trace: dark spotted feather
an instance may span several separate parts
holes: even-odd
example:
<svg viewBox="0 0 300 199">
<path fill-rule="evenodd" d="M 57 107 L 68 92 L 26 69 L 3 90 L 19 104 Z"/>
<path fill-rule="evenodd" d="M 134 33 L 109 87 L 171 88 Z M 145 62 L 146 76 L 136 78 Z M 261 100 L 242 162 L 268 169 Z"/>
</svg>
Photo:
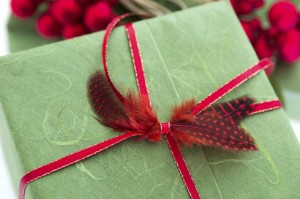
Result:
<svg viewBox="0 0 300 199">
<path fill-rule="evenodd" d="M 123 104 L 119 101 L 112 89 L 107 79 L 104 74 L 98 71 L 90 77 L 90 80 L 88 86 L 88 94 L 91 105 L 95 113 L 100 117 L 96 118 L 102 123 L 107 126 L 111 127 L 110 125 L 115 123 L 115 121 L 122 120 L 122 121 L 127 120 L 127 118 Z"/>
<path fill-rule="evenodd" d="M 239 125 L 240 120 L 248 115 L 254 109 L 254 100 L 248 97 L 244 97 L 231 101 L 215 105 L 209 108 L 198 115 L 189 118 L 190 112 L 182 112 L 182 114 L 173 115 L 171 121 L 171 130 L 176 140 L 183 145 L 194 145 L 192 144 L 218 147 L 223 149 L 244 150 L 254 150 L 258 147 L 256 147 L 252 137 L 242 128 Z M 194 105 L 191 102 L 190 111 Z"/>
</svg>

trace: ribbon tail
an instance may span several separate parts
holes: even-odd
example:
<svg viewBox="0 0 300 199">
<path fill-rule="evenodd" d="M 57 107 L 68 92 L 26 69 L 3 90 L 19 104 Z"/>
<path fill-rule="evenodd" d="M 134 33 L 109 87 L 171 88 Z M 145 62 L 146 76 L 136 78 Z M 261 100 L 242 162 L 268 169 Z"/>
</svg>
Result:
<svg viewBox="0 0 300 199">
<path fill-rule="evenodd" d="M 282 108 L 282 105 L 280 101 L 278 100 L 268 100 L 270 101 L 265 101 L 258 103 L 255 104 L 255 106 L 254 110 L 250 113 L 251 115 L 259 113 L 268 111 L 276 109 Z"/>
<path fill-rule="evenodd" d="M 246 70 L 223 85 L 213 92 L 200 102 L 196 104 L 192 111 L 192 115 L 196 115 L 200 113 L 210 106 L 212 104 L 231 91 L 260 72 L 261 71 L 273 65 L 274 64 L 270 59 L 266 58 L 265 58 Z"/>
<path fill-rule="evenodd" d="M 92 156 L 113 146 L 125 140 L 139 135 L 139 133 L 131 132 L 127 133 L 125 133 L 112 138 L 105 141 L 88 147 L 84 149 L 71 154 L 59 159 L 42 166 L 30 171 L 22 177 L 19 187 L 19 199 L 24 199 L 25 195 L 25 191 L 27 186 L 30 182 L 34 181 L 42 177 L 64 168 L 73 164 L 77 162 L 85 159 Z"/>
<path fill-rule="evenodd" d="M 186 186 L 186 187 L 191 199 L 201 199 L 196 186 L 189 171 L 185 161 L 179 148 L 177 144 L 170 133 L 166 134 L 165 133 L 165 138 L 170 149 L 173 157 L 180 172 L 182 178 Z"/>
</svg>

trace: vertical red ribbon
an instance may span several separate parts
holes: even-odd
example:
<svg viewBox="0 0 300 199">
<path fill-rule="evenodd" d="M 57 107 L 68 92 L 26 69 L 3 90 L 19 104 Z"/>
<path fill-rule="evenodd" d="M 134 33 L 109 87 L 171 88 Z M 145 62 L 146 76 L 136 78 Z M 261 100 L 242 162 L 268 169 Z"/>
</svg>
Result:
<svg viewBox="0 0 300 199">
<path fill-rule="evenodd" d="M 147 102 L 149 107 L 150 105 L 151 108 L 151 103 L 149 93 L 146 82 L 146 79 L 142 62 L 139 48 L 138 43 L 136 36 L 135 30 L 132 23 L 130 23 L 125 25 L 126 30 L 128 37 L 131 52 L 135 71 L 136 76 L 136 80 L 138 85 L 140 95 L 142 95 L 146 96 Z M 170 133 L 167 133 L 164 135 L 170 150 L 178 169 L 185 184 L 191 199 L 200 199 L 200 195 L 199 194 L 196 186 L 189 171 L 185 161 L 179 148 L 177 144 Z"/>
</svg>

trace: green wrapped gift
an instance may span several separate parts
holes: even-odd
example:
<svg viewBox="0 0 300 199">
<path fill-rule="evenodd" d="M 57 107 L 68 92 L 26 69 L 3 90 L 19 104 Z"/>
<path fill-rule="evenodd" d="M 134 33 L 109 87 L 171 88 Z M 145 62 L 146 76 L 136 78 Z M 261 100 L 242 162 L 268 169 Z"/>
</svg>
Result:
<svg viewBox="0 0 300 199">
<path fill-rule="evenodd" d="M 1 133 L 16 189 L 22 176 L 29 171 L 42 165 L 89 146 L 116 136 L 118 133 L 100 125 L 91 109 L 87 96 L 87 82 L 91 74 L 102 68 L 101 53 L 102 32 L 13 54 L 0 59 Z M 134 23 L 141 52 L 151 98 L 152 104 L 158 111 L 160 121 L 168 121 L 172 107 L 193 96 L 198 101 L 258 61 L 256 56 L 229 4 L 225 2 L 217 2 L 156 18 Z M 300 182 L 300 148 L 284 112 L 280 109 L 252 116 L 242 121 L 242 126 L 255 138 L 260 150 L 252 152 L 234 152 L 211 148 L 192 147 L 182 149 L 184 157 L 202 198 L 298 198 Z M 166 142 L 152 143 L 143 140 L 139 141 L 128 140 L 101 153 L 31 183 L 26 191 L 26 198 L 79 198 L 190 198 L 186 190 Z M 108 60 L 110 73 L 115 84 L 123 93 L 129 89 L 137 89 L 124 26 L 113 31 L 108 48 Z M 225 101 L 245 95 L 249 95 L 260 101 L 277 99 L 265 74 L 260 73 L 221 99 Z"/>
</svg>

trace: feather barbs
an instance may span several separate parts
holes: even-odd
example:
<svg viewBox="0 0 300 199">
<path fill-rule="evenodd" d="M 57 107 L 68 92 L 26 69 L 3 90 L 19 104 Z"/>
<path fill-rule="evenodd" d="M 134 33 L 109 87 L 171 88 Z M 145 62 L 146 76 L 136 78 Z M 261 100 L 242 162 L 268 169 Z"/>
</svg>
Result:
<svg viewBox="0 0 300 199">
<path fill-rule="evenodd" d="M 160 141 L 160 124 L 158 120 L 157 115 L 153 112 L 151 107 L 147 105 L 146 96 L 139 96 L 130 90 L 126 95 L 124 103 L 121 103 L 113 91 L 105 75 L 98 71 L 93 75 L 92 75 L 89 81 L 88 89 L 88 93 L 91 105 L 94 111 L 98 117 L 96 118 L 100 123 L 117 131 L 126 132 L 139 132 L 141 135 L 141 137 L 147 138 L 152 141 Z"/>
<path fill-rule="evenodd" d="M 190 105 L 190 112 L 186 108 L 188 107 L 183 108 L 188 103 L 183 103 L 182 107 L 175 108 L 174 110 L 184 110 L 183 114 L 173 114 L 177 117 L 172 117 L 171 122 L 171 130 L 174 137 L 178 143 L 189 146 L 194 145 L 212 146 L 225 149 L 240 150 L 253 150 L 257 149 L 252 137 L 242 128 L 239 125 L 240 120 L 250 114 L 254 108 L 254 99 L 247 97 L 243 97 L 232 101 L 231 101 L 214 105 L 199 114 L 195 116 L 191 113 L 193 107 Z"/>
</svg>

